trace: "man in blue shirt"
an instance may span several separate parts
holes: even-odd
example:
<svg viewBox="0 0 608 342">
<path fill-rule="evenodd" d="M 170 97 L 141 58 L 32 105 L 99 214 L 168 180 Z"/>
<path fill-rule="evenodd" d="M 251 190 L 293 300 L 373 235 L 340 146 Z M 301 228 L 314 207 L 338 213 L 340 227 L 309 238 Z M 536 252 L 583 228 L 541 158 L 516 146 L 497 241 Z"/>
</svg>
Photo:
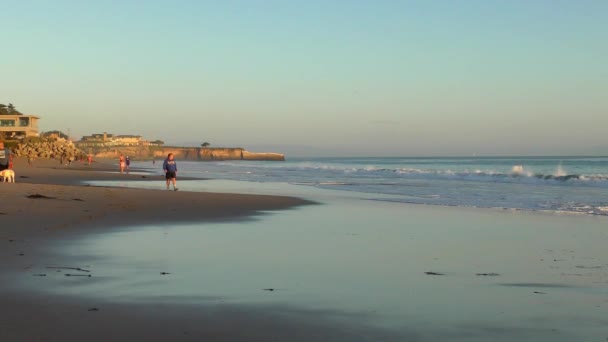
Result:
<svg viewBox="0 0 608 342">
<path fill-rule="evenodd" d="M 163 164 L 163 169 L 165 173 L 166 183 L 166 187 L 168 191 L 169 189 L 170 182 L 172 182 L 174 191 L 177 191 L 178 189 L 176 186 L 176 181 L 177 167 L 176 163 L 174 159 L 174 155 L 173 153 L 169 153 Z"/>
</svg>

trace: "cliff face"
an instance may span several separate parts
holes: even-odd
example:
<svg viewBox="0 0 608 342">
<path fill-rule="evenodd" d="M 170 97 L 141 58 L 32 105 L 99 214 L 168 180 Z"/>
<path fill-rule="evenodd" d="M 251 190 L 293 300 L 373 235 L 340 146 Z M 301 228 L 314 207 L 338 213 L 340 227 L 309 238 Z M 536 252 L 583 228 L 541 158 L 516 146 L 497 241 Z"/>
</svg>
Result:
<svg viewBox="0 0 608 342">
<path fill-rule="evenodd" d="M 273 161 L 285 161 L 284 154 L 274 153 L 255 153 L 247 151 L 241 148 L 208 148 L 186 147 L 166 147 L 121 147 L 84 149 L 85 151 L 92 154 L 97 158 L 117 158 L 121 153 L 132 157 L 133 158 L 148 159 L 152 158 L 157 159 L 165 159 L 169 153 L 174 153 L 175 157 L 180 160 L 202 161 L 225 160 L 250 160 Z"/>
</svg>

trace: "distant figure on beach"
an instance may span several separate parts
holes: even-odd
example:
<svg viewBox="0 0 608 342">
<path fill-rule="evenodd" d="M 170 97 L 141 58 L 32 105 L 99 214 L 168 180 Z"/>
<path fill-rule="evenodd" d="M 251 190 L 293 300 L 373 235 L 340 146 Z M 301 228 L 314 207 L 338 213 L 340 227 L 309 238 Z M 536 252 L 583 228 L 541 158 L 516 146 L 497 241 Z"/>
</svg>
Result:
<svg viewBox="0 0 608 342">
<path fill-rule="evenodd" d="M 119 161 L 120 173 L 123 174 L 125 167 L 125 159 L 123 154 L 120 154 Z"/>
<path fill-rule="evenodd" d="M 27 156 L 28 167 L 32 167 L 33 156 L 32 152 L 29 152 Z"/>
<path fill-rule="evenodd" d="M 152 163 L 153 161 L 153 165 L 155 165 L 155 159 L 153 159 Z"/>
<path fill-rule="evenodd" d="M 88 155 L 88 156 L 87 160 L 89 166 L 90 165 L 92 164 L 92 155 Z"/>
<path fill-rule="evenodd" d="M 67 154 L 65 152 L 61 155 L 60 160 L 60 164 L 63 165 L 61 166 L 66 165 Z"/>
<path fill-rule="evenodd" d="M 7 169 L 12 168 L 12 160 L 13 156 L 11 151 L 9 148 L 5 148 L 4 143 L 4 142 L 0 140 L 0 171 L 6 170 Z"/>
<path fill-rule="evenodd" d="M 131 161 L 129 156 L 127 156 L 126 159 L 126 171 L 128 174 L 129 170 L 130 164 Z"/>
<path fill-rule="evenodd" d="M 174 154 L 173 153 L 169 153 L 166 160 L 164 161 L 163 165 L 163 169 L 165 173 L 166 183 L 166 189 L 169 190 L 170 182 L 172 182 L 174 191 L 177 191 L 178 189 L 176 186 L 176 182 L 177 166 L 174 158 Z"/>
</svg>

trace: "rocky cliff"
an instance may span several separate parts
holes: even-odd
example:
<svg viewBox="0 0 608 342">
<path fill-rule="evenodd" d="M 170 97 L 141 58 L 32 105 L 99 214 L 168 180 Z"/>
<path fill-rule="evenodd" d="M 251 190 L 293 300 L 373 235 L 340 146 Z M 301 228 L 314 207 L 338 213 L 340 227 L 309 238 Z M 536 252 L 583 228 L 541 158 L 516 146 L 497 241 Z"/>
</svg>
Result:
<svg viewBox="0 0 608 342">
<path fill-rule="evenodd" d="M 274 153 L 256 153 L 247 151 L 242 148 L 209 148 L 187 147 L 178 147 L 164 146 L 162 147 L 102 147 L 84 148 L 84 151 L 91 154 L 97 158 L 117 158 L 121 153 L 129 156 L 133 158 L 146 159 L 162 159 L 166 158 L 168 153 L 174 153 L 175 157 L 181 160 L 202 161 L 225 160 L 250 160 L 273 161 L 285 161 L 284 154 Z"/>
</svg>

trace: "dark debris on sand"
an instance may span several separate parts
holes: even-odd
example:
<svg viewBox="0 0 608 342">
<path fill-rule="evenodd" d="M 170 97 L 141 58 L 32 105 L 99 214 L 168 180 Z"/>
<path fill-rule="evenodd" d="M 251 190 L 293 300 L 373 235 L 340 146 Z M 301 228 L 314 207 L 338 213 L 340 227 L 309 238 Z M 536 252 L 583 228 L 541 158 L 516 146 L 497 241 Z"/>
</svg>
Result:
<svg viewBox="0 0 608 342">
<path fill-rule="evenodd" d="M 75 267 L 59 266 L 48 266 L 45 268 L 50 269 L 66 269 L 79 271 L 86 272 L 90 273 L 92 271 L 84 269 L 79 267 Z"/>
<path fill-rule="evenodd" d="M 27 196 L 27 198 L 34 199 L 55 199 L 55 197 L 51 197 L 39 194 L 34 194 Z"/>
</svg>

